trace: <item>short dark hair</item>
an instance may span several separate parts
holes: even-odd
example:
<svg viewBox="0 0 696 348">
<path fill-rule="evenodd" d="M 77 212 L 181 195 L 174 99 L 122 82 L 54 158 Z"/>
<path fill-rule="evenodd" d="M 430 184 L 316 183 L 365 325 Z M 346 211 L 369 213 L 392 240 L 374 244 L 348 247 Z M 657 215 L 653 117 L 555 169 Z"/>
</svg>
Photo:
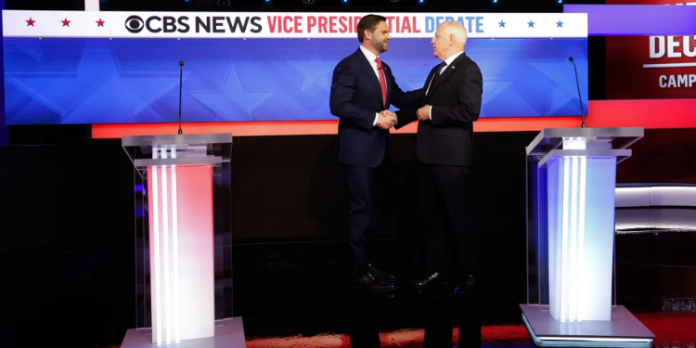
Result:
<svg viewBox="0 0 696 348">
<path fill-rule="evenodd" d="M 370 30 L 373 34 L 378 25 L 382 22 L 386 22 L 386 17 L 383 16 L 370 14 L 362 18 L 358 23 L 357 30 L 358 38 L 361 44 L 364 40 L 364 34 L 365 30 Z"/>
</svg>

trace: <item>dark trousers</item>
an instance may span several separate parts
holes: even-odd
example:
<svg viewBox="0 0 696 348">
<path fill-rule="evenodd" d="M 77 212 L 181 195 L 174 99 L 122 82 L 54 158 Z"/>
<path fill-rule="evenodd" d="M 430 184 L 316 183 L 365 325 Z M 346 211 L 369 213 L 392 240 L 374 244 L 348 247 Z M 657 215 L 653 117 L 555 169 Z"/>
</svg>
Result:
<svg viewBox="0 0 696 348">
<path fill-rule="evenodd" d="M 421 210 L 425 235 L 426 266 L 429 272 L 435 272 L 450 273 L 454 271 L 461 272 L 478 272 L 478 240 L 475 231 L 473 208 L 471 193 L 471 168 L 467 166 L 447 166 L 422 164 L 420 168 L 419 189 Z M 456 265 L 453 265 L 453 255 L 456 255 Z"/>
<path fill-rule="evenodd" d="M 372 255 L 373 240 L 377 223 L 381 209 L 385 177 L 385 168 L 384 165 L 376 168 L 366 168 L 346 166 L 349 189 L 350 189 L 349 216 L 348 224 L 349 224 L 348 238 L 352 250 L 354 267 L 354 272 L 361 274 L 366 272 L 369 261 Z"/>
</svg>

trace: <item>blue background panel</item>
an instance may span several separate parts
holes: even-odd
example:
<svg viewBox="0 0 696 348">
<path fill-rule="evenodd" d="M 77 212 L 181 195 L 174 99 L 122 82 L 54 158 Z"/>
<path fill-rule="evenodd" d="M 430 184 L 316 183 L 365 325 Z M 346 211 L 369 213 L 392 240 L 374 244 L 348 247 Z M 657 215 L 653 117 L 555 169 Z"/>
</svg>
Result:
<svg viewBox="0 0 696 348">
<path fill-rule="evenodd" d="M 161 39 L 4 39 L 6 118 L 7 124 L 76 124 L 174 122 L 178 120 L 179 60 L 185 60 L 182 117 L 184 122 L 332 120 L 328 105 L 332 72 L 337 62 L 357 49 L 357 40 L 337 39 L 195 39 L 183 40 Z M 471 39 L 465 51 L 480 65 L 484 78 L 482 117 L 574 116 L 580 114 L 573 67 L 566 57 L 573 56 L 577 63 L 584 106 L 587 111 L 588 76 L 586 39 Z M 410 90 L 422 87 L 431 68 L 440 62 L 432 55 L 432 47 L 428 39 L 393 39 L 382 58 L 391 68 L 403 90 Z"/>
</svg>

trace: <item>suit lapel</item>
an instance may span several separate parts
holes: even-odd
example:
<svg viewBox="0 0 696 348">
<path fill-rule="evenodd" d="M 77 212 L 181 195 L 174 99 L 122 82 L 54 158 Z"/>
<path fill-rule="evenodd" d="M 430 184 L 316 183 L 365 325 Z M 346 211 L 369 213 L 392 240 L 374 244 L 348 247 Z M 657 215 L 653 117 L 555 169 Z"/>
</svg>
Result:
<svg viewBox="0 0 696 348">
<path fill-rule="evenodd" d="M 424 88 L 426 91 L 426 93 L 424 99 L 426 101 L 431 94 L 432 90 L 432 82 L 435 76 L 435 74 L 437 70 L 437 65 L 436 67 L 432 69 L 427 78 L 425 84 Z"/>
<path fill-rule="evenodd" d="M 357 58 L 363 71 L 367 76 L 369 81 L 373 84 L 377 96 L 382 106 L 384 103 L 382 96 L 381 86 L 377 77 L 371 65 L 365 56 L 360 49 L 356 52 Z"/>
<path fill-rule="evenodd" d="M 442 84 L 452 73 L 457 67 L 461 61 L 466 57 L 465 53 L 460 54 L 452 63 L 448 65 L 431 87 L 428 93 L 428 96 L 432 95 L 438 87 L 442 85 Z"/>
</svg>

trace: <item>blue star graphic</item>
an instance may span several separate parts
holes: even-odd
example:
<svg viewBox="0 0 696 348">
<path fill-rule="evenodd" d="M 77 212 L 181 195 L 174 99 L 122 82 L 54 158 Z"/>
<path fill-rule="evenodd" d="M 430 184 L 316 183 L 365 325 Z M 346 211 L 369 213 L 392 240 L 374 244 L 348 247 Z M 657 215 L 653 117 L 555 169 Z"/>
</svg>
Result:
<svg viewBox="0 0 696 348">
<path fill-rule="evenodd" d="M 557 27 L 563 28 L 563 24 L 565 23 L 559 20 L 556 24 L 557 24 Z"/>
<path fill-rule="evenodd" d="M 528 28 L 534 28 L 535 21 L 534 23 L 531 19 L 530 22 L 526 23 L 528 24 Z"/>
<path fill-rule="evenodd" d="M 543 108 L 539 112 L 545 115 L 555 115 L 572 112 L 578 105 L 577 86 L 574 80 L 574 72 L 573 68 L 569 69 L 564 65 L 568 62 L 567 58 L 562 58 L 554 55 L 553 58 L 539 59 L 531 59 L 527 61 L 532 67 L 527 73 L 531 76 L 538 76 L 539 81 L 543 80 L 538 74 L 542 74 L 548 77 L 545 87 L 549 88 L 550 93 L 546 95 L 548 98 L 546 105 L 537 104 Z M 586 58 L 581 57 L 576 60 L 579 76 L 586 76 L 587 68 L 587 62 Z M 583 91 L 582 97 L 585 98 L 586 85 L 581 79 L 580 86 Z M 570 45 L 566 47 L 572 50 L 580 46 Z M 583 98 L 583 106 L 587 107 L 587 100 Z"/>
<path fill-rule="evenodd" d="M 5 71 L 6 87 L 14 93 L 21 93 L 24 97 L 6 101 L 8 112 L 7 122 L 70 124 L 109 123 L 125 123 L 175 121 L 178 104 L 179 72 L 159 66 L 143 69 L 127 59 L 119 60 L 119 47 L 107 40 L 85 40 L 79 39 L 61 42 L 63 53 L 55 57 L 56 40 L 37 40 L 36 44 L 21 39 L 5 45 L 5 52 L 11 51 L 18 55 L 27 55 L 42 64 L 30 65 L 18 58 L 13 61 L 15 68 Z M 81 55 L 84 50 L 99 52 L 112 52 L 113 56 L 106 55 L 95 60 L 93 56 Z M 55 66 L 60 66 L 62 74 L 56 75 Z M 184 81 L 188 77 L 184 72 Z M 6 70 L 8 61 L 6 57 Z"/>
<path fill-rule="evenodd" d="M 221 86 L 217 86 L 214 90 L 206 91 L 192 92 L 193 97 L 214 111 L 216 121 L 254 121 L 253 111 L 269 98 L 274 95 L 273 91 L 263 91 L 247 90 L 237 74 L 237 69 L 233 63 L 229 61 L 227 70 Z"/>
<path fill-rule="evenodd" d="M 506 21 L 505 23 L 502 19 L 498 24 L 501 26 L 499 27 L 505 28 Z"/>
<path fill-rule="evenodd" d="M 334 66 L 333 62 L 316 59 L 311 59 L 309 60 L 288 61 L 287 64 L 294 68 L 294 70 L 301 74 L 300 91 L 305 92 L 316 84 L 329 91 L 331 87 L 331 77 Z"/>
</svg>

